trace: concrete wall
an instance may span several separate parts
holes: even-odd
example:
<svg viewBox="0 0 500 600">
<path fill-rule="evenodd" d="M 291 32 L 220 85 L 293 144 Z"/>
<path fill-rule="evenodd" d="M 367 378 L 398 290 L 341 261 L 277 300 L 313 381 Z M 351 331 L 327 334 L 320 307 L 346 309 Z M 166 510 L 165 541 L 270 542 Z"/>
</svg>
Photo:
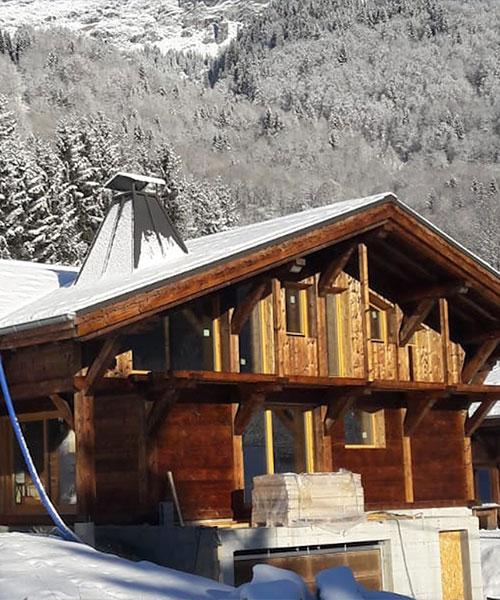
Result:
<svg viewBox="0 0 500 600">
<path fill-rule="evenodd" d="M 142 526 L 96 526 L 96 541 L 98 546 L 133 558 L 149 560 L 169 567 L 209 577 L 230 585 L 234 584 L 234 553 L 238 551 L 279 548 L 294 550 L 299 547 L 310 546 L 344 545 L 359 543 L 379 544 L 382 550 L 384 589 L 414 597 L 418 600 L 442 600 L 441 564 L 439 535 L 441 531 L 464 531 L 467 542 L 462 550 L 470 595 L 462 600 L 483 600 L 481 573 L 478 520 L 468 508 L 443 508 L 423 510 L 398 510 L 398 520 L 389 513 L 381 515 L 379 520 L 363 521 L 346 530 L 342 530 L 342 524 L 324 524 L 305 527 L 241 528 Z M 471 568 L 467 574 L 467 562 Z"/>
<path fill-rule="evenodd" d="M 359 542 L 381 543 L 385 568 L 384 577 L 384 589 L 411 596 L 419 600 L 442 600 L 442 592 L 439 532 L 460 530 L 466 532 L 467 541 L 464 562 L 470 562 L 469 584 L 471 595 L 463 600 L 483 600 L 481 574 L 478 521 L 467 508 L 447 508 L 418 511 L 398 511 L 398 515 L 409 517 L 396 520 L 367 521 L 356 525 L 347 531 L 326 524 L 321 526 L 238 529 L 219 529 L 221 544 L 218 549 L 220 572 L 219 581 L 233 585 L 234 579 L 233 563 L 235 550 L 255 550 L 261 548 L 290 548 L 336 544 L 349 544 Z"/>
</svg>

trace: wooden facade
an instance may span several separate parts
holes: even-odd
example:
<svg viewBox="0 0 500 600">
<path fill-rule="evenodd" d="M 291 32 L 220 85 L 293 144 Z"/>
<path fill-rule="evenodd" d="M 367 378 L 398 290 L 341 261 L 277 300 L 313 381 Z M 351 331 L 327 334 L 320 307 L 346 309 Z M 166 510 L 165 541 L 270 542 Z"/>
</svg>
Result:
<svg viewBox="0 0 500 600">
<path fill-rule="evenodd" d="M 263 472 L 300 464 L 304 470 L 329 471 L 344 467 L 361 474 L 368 509 L 469 505 L 474 498 L 468 407 L 475 400 L 487 405 L 500 397 L 500 387 L 481 383 L 497 355 L 500 282 L 498 278 L 430 230 L 389 204 L 294 237 L 284 242 L 146 292 L 141 291 L 79 316 L 72 327 L 48 326 L 2 337 L 0 345 L 18 414 L 53 418 L 75 432 L 76 498 L 71 506 L 53 499 L 68 517 L 106 523 L 156 521 L 159 503 L 170 496 L 166 473 L 172 471 L 184 518 L 189 521 L 248 518 L 245 484 L 251 452 Z M 11 430 L 4 415 L 0 420 L 0 522 L 32 522 L 38 508 L 35 498 L 27 512 L 25 498 L 26 477 L 15 463 Z M 65 458 L 48 441 L 37 450 L 45 465 L 42 476 L 48 487 Z M 16 499 L 14 485 L 24 486 Z"/>
</svg>

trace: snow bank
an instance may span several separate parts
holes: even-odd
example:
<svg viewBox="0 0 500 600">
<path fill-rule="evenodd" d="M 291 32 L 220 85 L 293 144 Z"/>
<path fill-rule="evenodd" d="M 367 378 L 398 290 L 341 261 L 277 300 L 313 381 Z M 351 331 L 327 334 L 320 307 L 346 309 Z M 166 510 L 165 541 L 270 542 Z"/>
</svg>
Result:
<svg viewBox="0 0 500 600">
<path fill-rule="evenodd" d="M 483 582 L 484 592 L 486 598 L 500 598 L 500 529 L 489 531 L 482 529 L 480 533 L 481 541 L 481 562 Z"/>
<path fill-rule="evenodd" d="M 90 547 L 53 538 L 19 533 L 2 533 L 0 537 L 0 600 L 199 600 L 206 599 L 217 600 L 226 598 L 234 589 L 211 580 L 191 575 L 145 562 L 136 563 L 96 551 Z"/>
</svg>

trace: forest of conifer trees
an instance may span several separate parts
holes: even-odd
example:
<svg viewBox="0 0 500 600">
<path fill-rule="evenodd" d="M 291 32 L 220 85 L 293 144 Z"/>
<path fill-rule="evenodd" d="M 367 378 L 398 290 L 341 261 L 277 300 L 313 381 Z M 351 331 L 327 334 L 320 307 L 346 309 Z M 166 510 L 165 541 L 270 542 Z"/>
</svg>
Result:
<svg viewBox="0 0 500 600">
<path fill-rule="evenodd" d="M 75 264 L 81 261 L 110 199 L 101 190 L 102 183 L 117 169 L 155 174 L 166 178 L 165 203 L 186 238 L 307 207 L 389 190 L 496 266 L 500 266 L 500 196 L 498 178 L 500 147 L 500 54 L 498 50 L 500 11 L 495 0 L 477 0 L 474 5 L 464 0 L 275 0 L 263 11 L 249 19 L 234 42 L 215 60 L 174 52 L 163 55 L 153 46 L 132 52 L 61 29 L 34 30 L 26 28 L 0 33 L 0 256 Z"/>
</svg>

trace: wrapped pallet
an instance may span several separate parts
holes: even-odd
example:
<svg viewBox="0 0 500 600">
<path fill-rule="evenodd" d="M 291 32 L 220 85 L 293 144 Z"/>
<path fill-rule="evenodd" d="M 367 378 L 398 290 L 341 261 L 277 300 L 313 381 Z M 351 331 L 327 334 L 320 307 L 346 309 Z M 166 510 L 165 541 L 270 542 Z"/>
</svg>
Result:
<svg viewBox="0 0 500 600">
<path fill-rule="evenodd" d="M 360 475 L 343 469 L 333 473 L 308 473 L 302 474 L 288 473 L 258 476 L 253 479 L 252 504 L 252 526 L 291 526 L 320 523 L 349 522 L 356 523 L 364 518 L 364 495 Z"/>
</svg>

